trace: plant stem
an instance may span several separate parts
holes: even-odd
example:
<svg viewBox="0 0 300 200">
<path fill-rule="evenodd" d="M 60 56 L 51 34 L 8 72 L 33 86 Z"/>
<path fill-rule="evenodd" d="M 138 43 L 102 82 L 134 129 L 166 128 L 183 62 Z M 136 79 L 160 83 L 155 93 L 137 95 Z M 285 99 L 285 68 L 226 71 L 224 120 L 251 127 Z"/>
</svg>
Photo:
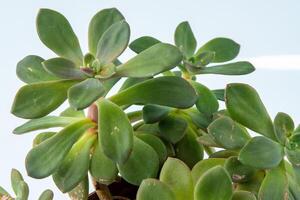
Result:
<svg viewBox="0 0 300 200">
<path fill-rule="evenodd" d="M 93 184 L 95 188 L 96 193 L 99 199 L 102 200 L 113 200 L 113 199 L 107 186 L 108 185 L 102 184 L 98 182 L 94 179 L 93 180 Z"/>
</svg>

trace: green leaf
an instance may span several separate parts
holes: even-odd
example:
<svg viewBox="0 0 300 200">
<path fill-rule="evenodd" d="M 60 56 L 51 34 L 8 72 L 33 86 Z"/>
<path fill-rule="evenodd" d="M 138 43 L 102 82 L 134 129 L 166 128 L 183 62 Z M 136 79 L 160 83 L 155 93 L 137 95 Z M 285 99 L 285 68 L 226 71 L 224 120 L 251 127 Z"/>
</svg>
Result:
<svg viewBox="0 0 300 200">
<path fill-rule="evenodd" d="M 216 38 L 214 39 L 213 39 L 208 42 L 199 49 L 196 54 L 197 55 L 204 52 L 209 51 L 215 52 L 215 57 L 213 61 L 214 62 L 216 63 L 229 61 L 235 58 L 238 54 L 241 46 L 234 41 L 230 39 L 226 38 Z"/>
<path fill-rule="evenodd" d="M 167 150 L 166 146 L 160 138 L 152 134 L 140 133 L 139 133 L 135 135 L 135 136 L 140 139 L 144 142 L 151 146 L 156 152 L 158 155 L 160 161 L 160 165 L 161 163 L 162 165 L 167 158 Z"/>
<path fill-rule="evenodd" d="M 123 164 L 118 163 L 118 168 L 121 175 L 126 181 L 134 185 L 140 185 L 143 179 L 156 177 L 159 169 L 159 159 L 157 154 L 153 148 L 152 147 L 141 140 L 135 137 L 134 142 L 133 149 L 127 161 Z"/>
<path fill-rule="evenodd" d="M 211 118 L 198 111 L 199 110 L 193 107 L 191 108 L 190 108 L 184 111 L 184 112 L 197 127 L 204 129 L 208 128 L 207 127 L 211 122 Z"/>
<path fill-rule="evenodd" d="M 143 119 L 145 123 L 155 123 L 163 119 L 170 113 L 171 109 L 171 108 L 165 106 L 161 106 L 152 104 L 148 104 L 143 107 Z"/>
<path fill-rule="evenodd" d="M 113 182 L 116 178 L 118 174 L 118 170 L 116 165 L 115 162 L 110 159 L 104 154 L 102 149 L 101 142 L 97 142 L 96 146 L 92 155 L 90 165 L 90 172 L 93 178 L 94 178 L 99 182 L 105 183 L 109 183 Z"/>
<path fill-rule="evenodd" d="M 35 137 L 33 141 L 33 145 L 31 146 L 35 147 L 45 141 L 50 138 L 56 134 L 56 132 L 43 132 L 41 133 L 40 133 Z"/>
<path fill-rule="evenodd" d="M 197 138 L 197 141 L 201 144 L 205 146 L 212 147 L 216 147 L 221 148 L 221 145 L 217 144 L 214 137 L 213 136 L 209 134 L 204 134 L 206 135 L 201 135 L 201 136 Z"/>
<path fill-rule="evenodd" d="M 42 63 L 44 59 L 38 56 L 34 55 L 29 55 L 24 58 L 20 61 L 18 62 L 17 66 L 16 73 L 20 80 L 21 80 L 26 83 L 30 84 L 31 83 L 46 81 L 56 80 L 59 79 L 55 76 L 49 73 L 43 68 Z"/>
<path fill-rule="evenodd" d="M 276 116 L 274 120 L 275 135 L 278 141 L 279 142 L 283 145 L 285 145 L 287 137 L 289 137 L 293 132 L 295 127 L 294 123 L 292 119 L 289 115 L 285 113 L 279 112 Z"/>
<path fill-rule="evenodd" d="M 275 139 L 274 128 L 270 117 L 257 92 L 250 86 L 246 84 L 236 83 L 228 84 L 226 90 L 225 94 L 226 104 L 227 109 L 233 119 L 241 124 L 254 131 L 264 135 L 272 139 Z"/>
<path fill-rule="evenodd" d="M 255 70 L 254 66 L 250 63 L 245 61 L 241 61 L 239 62 L 231 63 L 220 65 L 201 68 L 194 73 L 199 74 L 213 74 L 230 75 L 243 75 L 248 74 L 254 71 L 256 71 Z"/>
<path fill-rule="evenodd" d="M 236 184 L 236 190 L 241 190 L 248 191 L 256 195 L 257 196 L 259 190 L 262 182 L 265 177 L 265 171 L 263 170 L 257 170 L 254 176 L 248 181 L 244 183 L 240 183 Z"/>
<path fill-rule="evenodd" d="M 18 186 L 16 194 L 16 200 L 28 200 L 29 193 L 29 189 L 27 183 L 23 182 L 25 181 L 20 181 L 18 185 Z"/>
<path fill-rule="evenodd" d="M 290 137 L 289 140 L 286 145 L 285 149 L 285 153 L 288 159 L 292 164 L 296 166 L 300 166 L 300 134 L 297 134 Z"/>
<path fill-rule="evenodd" d="M 189 127 L 185 135 L 175 146 L 176 157 L 183 161 L 184 162 L 191 168 L 198 162 L 203 159 L 204 156 L 203 147 L 197 140 L 197 135 L 194 134 L 190 127 Z"/>
<path fill-rule="evenodd" d="M 52 200 L 54 196 L 53 192 L 50 190 L 48 189 L 46 190 L 40 195 L 38 200 Z"/>
<path fill-rule="evenodd" d="M 143 36 L 139 38 L 138 38 L 132 42 L 130 43 L 129 48 L 133 51 L 138 54 L 154 45 L 158 43 L 160 43 L 160 41 L 155 38 L 154 38 L 150 36 Z"/>
<path fill-rule="evenodd" d="M 70 151 L 53 175 L 53 179 L 56 185 L 63 193 L 68 192 L 75 188 L 86 176 L 88 172 L 90 160 L 90 150 L 96 139 L 96 135 L 94 134 L 92 135 L 84 135 L 79 141 L 75 143 Z"/>
<path fill-rule="evenodd" d="M 186 58 L 192 57 L 194 53 L 197 45 L 197 42 L 190 26 L 188 22 L 186 20 L 178 25 L 175 31 L 174 39 L 175 41 L 176 46 L 181 50 Z"/>
<path fill-rule="evenodd" d="M 235 191 L 233 195 L 232 200 L 256 200 L 256 198 L 254 194 L 250 192 L 246 191 Z"/>
<path fill-rule="evenodd" d="M 219 151 L 214 152 L 208 156 L 210 157 L 208 158 L 228 158 L 232 156 L 236 156 L 238 155 L 238 151 L 232 150 L 221 150 Z"/>
<path fill-rule="evenodd" d="M 203 174 L 210 169 L 216 166 L 223 166 L 225 162 L 225 159 L 221 158 L 210 158 L 208 159 L 202 160 L 197 163 L 192 169 L 192 172 L 191 172 L 193 180 L 195 186 L 199 179 Z"/>
<path fill-rule="evenodd" d="M 223 89 L 215 89 L 217 90 L 212 90 L 212 91 L 215 95 L 217 99 L 221 101 L 225 101 L 225 90 Z"/>
<path fill-rule="evenodd" d="M 119 21 L 121 22 L 117 22 L 109 27 L 103 34 L 100 39 L 97 46 L 97 51 L 96 56 L 99 60 L 102 65 L 108 64 L 114 61 L 126 48 L 128 44 L 130 35 L 130 28 L 127 22 L 125 21 Z"/>
<path fill-rule="evenodd" d="M 178 48 L 172 45 L 164 43 L 159 43 L 147 49 L 125 63 L 120 65 L 117 69 L 116 73 L 118 76 L 133 77 L 139 78 L 140 77 L 151 77 L 156 75 L 162 72 L 167 71 L 173 68 L 180 63 L 181 59 L 182 59 L 182 55 Z"/>
<path fill-rule="evenodd" d="M 87 200 L 89 195 L 89 183 L 88 174 L 76 187 L 69 192 L 68 193 L 69 197 L 73 200 Z"/>
<path fill-rule="evenodd" d="M 260 169 L 264 169 L 273 168 L 279 165 L 279 164 L 283 158 L 283 147 L 279 144 L 269 139 L 262 136 L 258 136 L 253 138 L 242 148 L 242 149 L 239 154 L 239 161 L 244 164 L 256 168 Z"/>
<path fill-rule="evenodd" d="M 183 138 L 187 130 L 188 126 L 187 122 L 183 119 L 180 118 L 173 115 L 169 115 L 169 116 L 165 118 L 159 122 L 159 126 L 160 136 L 162 137 L 173 144 L 176 143 Z"/>
<path fill-rule="evenodd" d="M 5 196 L 3 197 L 10 197 L 11 198 L 10 194 L 2 187 L 0 185 L 0 197 L 1 197 Z M 1 196 L 1 195 L 2 195 L 2 196 Z"/>
<path fill-rule="evenodd" d="M 68 107 L 68 108 L 64 110 L 64 111 L 60 113 L 60 116 L 65 117 L 69 117 L 84 118 L 85 116 L 85 114 L 83 110 L 78 111 L 71 107 Z"/>
<path fill-rule="evenodd" d="M 219 166 L 215 166 L 203 174 L 198 181 L 195 187 L 194 198 L 196 200 L 203 200 L 201 199 L 210 200 L 231 200 L 233 193 L 232 185 L 230 177 L 223 167 Z"/>
<path fill-rule="evenodd" d="M 64 58 L 58 57 L 56 58 L 54 58 L 46 60 L 42 62 L 43 67 L 51 74 L 52 74 L 57 77 L 64 79 L 83 79 L 87 78 L 87 75 L 83 72 L 80 69 L 75 63 L 70 60 Z"/>
<path fill-rule="evenodd" d="M 133 146 L 133 130 L 129 120 L 123 110 L 115 104 L 105 99 L 101 99 L 98 104 L 99 122 L 98 121 L 99 127 L 99 136 L 101 145 L 103 149 L 104 154 L 109 158 L 118 163 L 124 163 L 128 159 L 129 155 L 132 150 Z"/>
<path fill-rule="evenodd" d="M 136 198 L 138 200 L 153 200 L 157 199 L 170 200 L 175 200 L 176 198 L 175 194 L 174 193 L 167 184 L 155 179 L 145 179 L 141 184 L 138 190 Z"/>
<path fill-rule="evenodd" d="M 229 158 L 228 158 L 225 163 L 224 167 L 227 171 L 231 177 L 232 181 L 236 183 L 248 182 L 254 176 L 256 171 L 254 168 L 244 165 L 240 162 L 236 156 L 234 156 Z"/>
<path fill-rule="evenodd" d="M 150 78 L 134 78 L 128 77 L 130 78 L 126 78 L 126 79 L 122 85 L 119 90 L 119 92 L 124 90 L 132 86 L 142 82 L 149 79 Z"/>
<path fill-rule="evenodd" d="M 102 84 L 98 79 L 90 78 L 72 86 L 68 91 L 68 98 L 70 106 L 77 110 L 81 110 L 88 107 L 89 106 L 94 102 L 105 94 L 105 89 Z"/>
<path fill-rule="evenodd" d="M 81 65 L 83 57 L 79 42 L 70 24 L 66 18 L 61 14 L 53 10 L 47 9 L 40 9 L 38 14 L 36 23 L 37 31 L 41 41 L 50 49 L 60 56 L 68 59 L 74 61 L 77 65 Z"/>
<path fill-rule="evenodd" d="M 86 130 L 96 125 L 89 119 L 83 119 L 68 126 L 63 129 L 52 137 L 46 140 L 46 141 L 35 147 L 27 154 L 26 161 L 26 167 L 28 175 L 34 178 L 43 178 L 48 176 L 55 172 L 66 156 L 73 145 L 80 137 Z"/>
<path fill-rule="evenodd" d="M 67 96 L 67 91 L 69 87 L 76 83 L 76 81 L 66 80 L 61 81 L 56 81 L 37 83 L 29 84 L 31 85 L 26 85 L 20 88 L 16 95 L 12 106 L 11 111 L 14 115 L 19 117 L 29 119 L 42 117 L 48 114 L 57 108 L 66 100 Z"/>
<path fill-rule="evenodd" d="M 219 105 L 216 96 L 205 86 L 199 83 L 194 81 L 190 81 L 190 82 L 194 88 L 198 96 L 198 98 L 196 102 L 196 106 L 199 111 L 209 116 L 213 114 L 214 112 L 218 111 Z"/>
<path fill-rule="evenodd" d="M 198 68 L 202 68 L 204 67 L 213 61 L 215 57 L 215 52 L 210 51 L 206 51 L 204 52 L 203 52 L 191 58 L 190 61 L 192 61 L 192 63 L 195 63 L 195 67 Z"/>
<path fill-rule="evenodd" d="M 277 167 L 268 171 L 267 172 L 265 177 L 261 185 L 258 195 L 258 199 L 261 200 L 271 200 L 269 199 L 276 200 L 280 200 L 287 199 L 288 193 L 288 181 L 285 172 L 281 167 Z"/>
<path fill-rule="evenodd" d="M 24 181 L 23 177 L 19 171 L 15 169 L 12 169 L 11 172 L 11 183 L 14 193 L 17 194 L 18 192 L 19 187 L 19 183 L 22 181 Z"/>
<path fill-rule="evenodd" d="M 100 39 L 104 33 L 111 25 L 124 19 L 123 15 L 115 8 L 107 8 L 109 9 L 104 9 L 100 11 L 95 15 L 93 17 L 90 22 L 89 27 L 88 33 L 89 39 L 88 43 L 90 52 L 95 55 L 97 50 L 97 46 Z"/>
<path fill-rule="evenodd" d="M 197 98 L 195 91 L 188 82 L 181 78 L 173 76 L 167 76 L 165 77 L 160 77 L 148 80 L 141 83 L 135 85 L 111 97 L 110 100 L 119 105 L 144 104 L 154 104 L 167 106 L 171 107 L 182 108 L 188 108 L 192 106 L 195 102 Z M 154 94 L 162 94 L 160 95 L 152 95 Z M 171 95 L 165 95 L 167 94 L 173 94 Z"/>
<path fill-rule="evenodd" d="M 50 116 L 46 116 L 44 117 L 30 120 L 22 125 L 14 129 L 13 132 L 15 134 L 22 134 L 33 131 L 38 130 L 51 128 L 56 127 L 64 127 L 70 124 L 79 120 L 81 120 L 80 119 L 72 117 L 68 117 Z"/>
<path fill-rule="evenodd" d="M 231 118 L 225 116 L 217 119 L 210 124 L 208 128 L 208 133 L 212 135 L 215 139 L 217 143 L 224 147 L 226 149 L 239 149 L 243 147 L 247 142 L 251 138 L 246 129 L 232 120 Z"/>
<path fill-rule="evenodd" d="M 167 184 L 171 189 L 174 193 L 176 197 L 176 200 L 193 200 L 193 183 L 190 170 L 181 160 L 174 158 L 169 157 L 163 166 L 160 173 L 160 181 Z"/>
</svg>

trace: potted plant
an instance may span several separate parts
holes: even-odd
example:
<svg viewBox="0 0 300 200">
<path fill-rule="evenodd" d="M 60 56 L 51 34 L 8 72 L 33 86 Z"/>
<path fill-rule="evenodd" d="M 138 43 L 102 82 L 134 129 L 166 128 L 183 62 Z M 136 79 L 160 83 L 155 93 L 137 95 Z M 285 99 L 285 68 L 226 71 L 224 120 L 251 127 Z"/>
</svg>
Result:
<svg viewBox="0 0 300 200">
<path fill-rule="evenodd" d="M 290 116 L 281 112 L 272 120 L 255 89 L 245 83 L 236 83 L 228 84 L 225 89 L 211 90 L 196 79 L 202 74 L 243 75 L 254 71 L 253 65 L 247 61 L 231 62 L 239 53 L 240 46 L 233 40 L 226 38 L 214 38 L 197 49 L 196 39 L 188 22 L 182 22 L 177 26 L 174 36 L 174 46 L 149 36 L 140 37 L 130 43 L 130 29 L 122 14 L 115 8 L 101 10 L 93 17 L 89 25 L 88 37 L 89 53 L 83 54 L 78 40 L 68 21 L 62 14 L 50 9 L 40 9 L 37 18 L 37 32 L 42 42 L 58 56 L 54 58 L 45 59 L 35 55 L 27 56 L 17 64 L 17 75 L 26 84 L 17 92 L 11 111 L 14 115 L 29 120 L 15 129 L 13 134 L 20 135 L 34 131 L 39 131 L 34 140 L 32 149 L 28 152 L 25 165 L 28 175 L 33 178 L 40 179 L 51 176 L 59 189 L 64 193 L 68 193 L 71 199 L 83 200 L 90 199 L 113 200 L 111 199 L 164 200 L 267 200 L 300 199 L 300 147 L 300 128 L 295 128 L 294 123 Z M 16 199 L 28 199 L 28 187 L 17 170 L 12 170 L 12 186 L 16 194 Z M 136 55 L 132 59 L 120 62 L 119 57 L 128 46 Z M 46 200 L 53 199 L 53 193 L 47 189 L 39 198 Z M 12 196 L 0 187 L 0 199 L 12 199 Z M 68 107 L 58 115 L 52 114 L 67 100 Z M 95 192 L 89 195 L 89 182 L 93 183 Z M 119 87 L 118 92 L 112 93 L 113 86 Z M 225 107 L 218 106 L 220 102 L 225 102 Z M 256 137 L 249 131 L 257 132 Z"/>
</svg>

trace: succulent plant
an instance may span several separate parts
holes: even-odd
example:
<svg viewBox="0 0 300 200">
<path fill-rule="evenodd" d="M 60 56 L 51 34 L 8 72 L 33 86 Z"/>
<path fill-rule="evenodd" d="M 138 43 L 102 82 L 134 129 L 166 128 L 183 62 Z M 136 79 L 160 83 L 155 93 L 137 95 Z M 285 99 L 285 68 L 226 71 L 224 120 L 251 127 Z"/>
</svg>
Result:
<svg viewBox="0 0 300 200">
<path fill-rule="evenodd" d="M 11 172 L 11 185 L 14 192 L 16 196 L 14 199 L 11 194 L 8 193 L 5 189 L 0 186 L 0 199 L 3 200 L 27 200 L 29 196 L 29 189 L 28 185 L 24 180 L 22 174 L 16 169 L 12 169 Z M 48 190 L 43 191 L 39 197 L 38 199 L 41 200 L 52 200 L 54 195 L 53 196 L 53 192 L 51 190 L 47 189 Z"/>
<path fill-rule="evenodd" d="M 280 113 L 272 120 L 255 89 L 245 83 L 236 83 L 228 84 L 225 89 L 212 90 L 196 80 L 198 75 L 207 74 L 230 75 L 243 75 L 255 71 L 253 65 L 246 61 L 231 62 L 239 53 L 240 45 L 229 38 L 214 38 L 197 49 L 197 41 L 188 22 L 182 22 L 177 26 L 174 36 L 174 45 L 162 42 L 150 36 L 144 36 L 136 39 L 130 43 L 130 28 L 123 16 L 116 8 L 103 9 L 93 17 L 89 25 L 88 38 L 89 50 L 83 54 L 78 40 L 68 21 L 62 14 L 50 9 L 41 9 L 37 17 L 37 32 L 42 42 L 58 56 L 54 58 L 44 59 L 34 54 L 26 57 L 17 64 L 17 75 L 26 85 L 20 88 L 16 95 L 11 111 L 15 116 L 30 120 L 14 130 L 14 134 L 19 135 L 34 131 L 40 131 L 33 141 L 33 146 L 26 158 L 26 169 L 29 176 L 40 179 L 51 176 L 59 189 L 64 193 L 69 193 L 71 199 L 88 200 L 89 174 L 99 200 L 128 199 L 149 200 L 159 199 L 168 200 L 265 200 L 300 199 L 300 149 L 299 127 L 295 129 L 293 120 L 286 113 Z M 110 190 L 112 185 L 121 181 L 126 190 L 133 189 L 133 197 Z M 137 54 L 126 62 L 120 61 L 119 57 L 128 47 Z M 67 99 L 69 104 L 65 110 L 58 115 L 53 114 Z M 118 92 L 111 94 L 116 83 L 121 83 Z M 221 109 L 218 104 L 225 101 L 225 108 Z M 258 134 L 254 137 L 249 133 L 250 129 Z"/>
</svg>

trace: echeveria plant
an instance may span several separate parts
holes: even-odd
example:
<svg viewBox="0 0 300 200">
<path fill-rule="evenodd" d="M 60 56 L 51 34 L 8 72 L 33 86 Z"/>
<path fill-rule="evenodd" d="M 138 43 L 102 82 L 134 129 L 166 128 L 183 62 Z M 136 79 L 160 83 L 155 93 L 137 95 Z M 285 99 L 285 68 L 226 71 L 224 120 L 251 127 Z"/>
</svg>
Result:
<svg viewBox="0 0 300 200">
<path fill-rule="evenodd" d="M 29 176 L 40 179 L 51 176 L 59 189 L 64 193 L 69 193 L 70 198 L 80 200 L 93 199 L 109 200 L 118 199 L 157 200 L 267 200 L 300 199 L 300 128 L 295 129 L 293 120 L 286 113 L 279 113 L 272 121 L 255 89 L 248 85 L 240 83 L 234 83 L 227 85 L 226 89 L 211 90 L 197 80 L 197 75 L 206 74 L 241 75 L 253 72 L 255 68 L 247 61 L 231 62 L 239 53 L 240 45 L 228 38 L 214 38 L 199 48 L 188 21 L 177 25 L 174 36 L 174 46 L 149 36 L 144 36 L 130 42 L 130 29 L 122 14 L 115 8 L 101 10 L 92 19 L 89 25 L 88 38 L 89 49 L 86 54 L 82 53 L 79 42 L 67 19 L 61 13 L 48 9 L 41 9 L 37 17 L 37 32 L 42 42 L 58 56 L 54 58 L 44 59 L 34 54 L 26 57 L 17 64 L 17 75 L 26 84 L 17 92 L 11 111 L 15 116 L 30 120 L 13 130 L 15 134 L 19 135 L 34 131 L 43 131 L 34 138 L 33 145 L 26 158 L 26 169 Z M 127 46 L 138 55 L 126 61 L 118 60 Z M 52 113 L 63 104 L 68 99 L 69 106 L 57 116 Z M 111 88 L 118 82 L 123 83 L 118 91 L 111 95 Z M 93 183 L 96 192 L 89 196 L 89 182 Z M 225 109 L 219 109 L 219 101 L 225 101 Z M 7 196 L 7 192 L 0 190 L 0 196 Z M 257 133 L 254 138 L 249 130 Z"/>
</svg>

